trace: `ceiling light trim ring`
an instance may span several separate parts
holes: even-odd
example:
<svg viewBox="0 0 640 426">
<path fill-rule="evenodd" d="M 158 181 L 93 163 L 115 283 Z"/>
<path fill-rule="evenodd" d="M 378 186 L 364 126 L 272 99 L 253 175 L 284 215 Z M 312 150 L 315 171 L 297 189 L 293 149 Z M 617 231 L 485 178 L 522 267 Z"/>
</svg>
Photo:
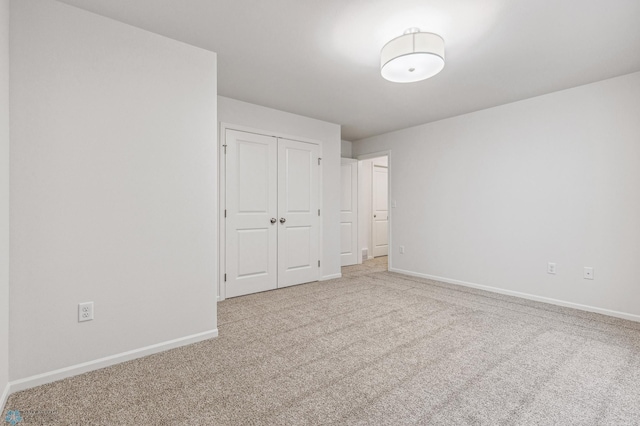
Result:
<svg viewBox="0 0 640 426">
<path fill-rule="evenodd" d="M 444 62 L 445 60 L 444 56 L 438 54 L 433 52 L 409 52 L 411 53 L 402 54 L 398 56 L 394 57 L 390 59 L 381 66 L 381 70 L 383 68 L 392 61 L 399 58 L 407 56 L 420 54 L 431 55 L 435 56 L 439 58 Z"/>
</svg>

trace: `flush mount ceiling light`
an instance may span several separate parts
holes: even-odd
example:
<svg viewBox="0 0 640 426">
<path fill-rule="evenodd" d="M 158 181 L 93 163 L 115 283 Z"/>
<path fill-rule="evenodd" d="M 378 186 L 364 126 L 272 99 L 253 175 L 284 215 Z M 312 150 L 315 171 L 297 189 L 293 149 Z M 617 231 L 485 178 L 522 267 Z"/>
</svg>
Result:
<svg viewBox="0 0 640 426">
<path fill-rule="evenodd" d="M 388 42 L 381 50 L 381 73 L 384 78 L 392 82 L 406 83 L 420 81 L 434 76 L 444 68 L 445 61 L 444 56 L 444 40 L 437 34 L 425 32 L 420 32 L 420 28 L 409 28 L 403 35 Z"/>
</svg>

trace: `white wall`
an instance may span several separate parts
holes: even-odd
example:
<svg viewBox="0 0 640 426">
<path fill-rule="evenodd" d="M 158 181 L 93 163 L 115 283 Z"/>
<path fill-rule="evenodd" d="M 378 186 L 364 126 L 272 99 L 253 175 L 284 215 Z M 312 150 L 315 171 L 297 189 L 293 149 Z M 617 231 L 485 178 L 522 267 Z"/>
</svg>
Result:
<svg viewBox="0 0 640 426">
<path fill-rule="evenodd" d="M 398 206 L 393 212 L 392 234 L 395 254 L 400 244 L 406 246 L 406 254 L 393 256 L 393 269 L 456 281 L 494 287 L 500 291 L 523 293 L 640 320 L 640 288 L 637 276 L 637 267 L 640 254 L 640 72 L 355 142 L 354 155 L 391 149 L 392 192 Z M 584 266 L 595 267 L 595 281 L 583 280 Z M 547 261 L 557 263 L 557 275 L 546 274 Z"/>
<path fill-rule="evenodd" d="M 341 157 L 346 158 L 352 158 L 352 143 L 349 141 L 342 140 L 341 143 Z"/>
<path fill-rule="evenodd" d="M 9 366 L 8 362 L 9 340 L 9 201 L 9 14 L 9 0 L 0 0 L 0 412 L 2 412 L 8 388 Z"/>
<path fill-rule="evenodd" d="M 327 278 L 338 276 L 341 270 L 340 247 L 340 182 L 341 130 L 339 125 L 284 112 L 224 97 L 218 96 L 218 118 L 221 123 L 234 124 L 277 133 L 322 141 L 322 186 L 323 190 L 322 201 L 323 216 L 322 221 L 322 277 Z"/>
<path fill-rule="evenodd" d="M 20 379 L 130 351 L 172 341 L 171 346 L 216 334 L 217 137 L 216 112 L 217 95 L 215 54 L 50 0 L 18 0 L 11 3 L 11 248 L 10 377 L 13 391 L 22 386 Z M 77 322 L 77 304 L 88 301 L 95 302 L 95 321 Z"/>
</svg>

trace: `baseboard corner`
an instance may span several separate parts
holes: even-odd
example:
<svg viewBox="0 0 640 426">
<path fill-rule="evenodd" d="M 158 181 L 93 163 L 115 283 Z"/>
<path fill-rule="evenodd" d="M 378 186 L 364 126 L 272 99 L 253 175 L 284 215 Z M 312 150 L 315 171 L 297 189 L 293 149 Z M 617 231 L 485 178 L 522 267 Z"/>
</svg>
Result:
<svg viewBox="0 0 640 426">
<path fill-rule="evenodd" d="M 4 413 L 5 406 L 9 396 L 11 387 L 9 381 L 5 386 L 5 387 L 0 398 L 0 413 Z"/>
</svg>

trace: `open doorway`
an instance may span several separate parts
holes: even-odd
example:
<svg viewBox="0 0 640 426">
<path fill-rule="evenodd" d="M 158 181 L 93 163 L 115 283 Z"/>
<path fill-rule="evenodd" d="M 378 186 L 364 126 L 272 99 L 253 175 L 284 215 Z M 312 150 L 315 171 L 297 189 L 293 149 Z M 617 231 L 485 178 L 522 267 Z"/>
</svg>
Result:
<svg viewBox="0 0 640 426">
<path fill-rule="evenodd" d="M 388 270 L 390 250 L 390 235 L 389 168 L 389 154 L 375 154 L 359 157 L 358 178 L 358 231 L 358 246 L 363 264 L 373 270 Z"/>
</svg>

